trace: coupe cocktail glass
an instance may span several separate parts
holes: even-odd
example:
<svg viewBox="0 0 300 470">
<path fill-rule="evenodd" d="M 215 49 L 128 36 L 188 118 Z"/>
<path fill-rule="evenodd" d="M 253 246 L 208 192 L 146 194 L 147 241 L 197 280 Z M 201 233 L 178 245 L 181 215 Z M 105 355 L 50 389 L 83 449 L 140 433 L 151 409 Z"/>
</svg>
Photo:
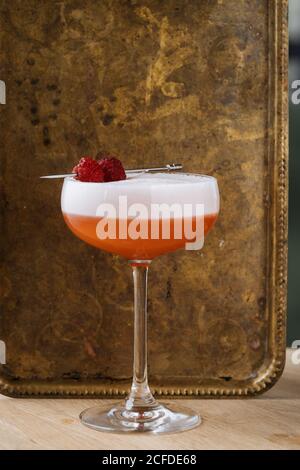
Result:
<svg viewBox="0 0 300 470">
<path fill-rule="evenodd" d="M 184 224 L 189 222 L 194 234 L 200 226 L 204 237 L 216 221 L 219 210 L 219 193 L 216 179 L 210 176 L 182 173 L 160 173 L 156 174 L 134 174 L 125 180 L 115 182 L 99 183 L 81 182 L 73 178 L 65 178 L 62 191 L 61 204 L 64 219 L 73 233 L 87 243 L 101 249 L 127 258 L 133 270 L 134 292 L 134 349 L 133 380 L 130 393 L 123 403 L 113 406 L 108 411 L 99 406 L 90 408 L 82 412 L 80 416 L 82 423 L 94 429 L 109 432 L 137 432 L 170 433 L 191 429 L 200 424 L 201 418 L 190 410 L 175 404 L 165 406 L 157 402 L 150 390 L 147 377 L 147 278 L 149 265 L 155 257 L 182 248 L 193 241 L 184 229 Z M 139 222 L 135 232 L 130 232 L 129 227 L 133 219 L 131 208 L 135 208 L 135 220 Z M 126 215 L 120 208 L 120 202 L 126 201 Z M 100 222 L 103 230 L 105 220 L 106 235 L 99 232 Z M 168 218 L 169 230 L 164 231 L 164 224 Z M 157 206 L 162 210 L 157 216 Z M 150 231 L 155 224 L 156 231 Z M 142 236 L 141 225 L 144 229 Z"/>
</svg>

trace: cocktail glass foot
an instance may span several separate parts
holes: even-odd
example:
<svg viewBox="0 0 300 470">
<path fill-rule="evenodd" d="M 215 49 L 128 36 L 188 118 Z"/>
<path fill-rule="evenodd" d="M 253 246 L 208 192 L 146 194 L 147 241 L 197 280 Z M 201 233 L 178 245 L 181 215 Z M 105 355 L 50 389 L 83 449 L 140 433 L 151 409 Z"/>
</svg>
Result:
<svg viewBox="0 0 300 470">
<path fill-rule="evenodd" d="M 195 428 L 201 423 L 201 418 L 190 409 L 174 404 L 162 404 L 157 402 L 154 406 L 136 409 L 127 409 L 124 403 L 117 404 L 109 409 L 105 409 L 101 406 L 97 406 L 84 410 L 80 415 L 81 422 L 87 426 L 98 431 L 119 433 L 128 432 L 144 432 L 157 434 L 168 433 L 175 433 Z"/>
</svg>

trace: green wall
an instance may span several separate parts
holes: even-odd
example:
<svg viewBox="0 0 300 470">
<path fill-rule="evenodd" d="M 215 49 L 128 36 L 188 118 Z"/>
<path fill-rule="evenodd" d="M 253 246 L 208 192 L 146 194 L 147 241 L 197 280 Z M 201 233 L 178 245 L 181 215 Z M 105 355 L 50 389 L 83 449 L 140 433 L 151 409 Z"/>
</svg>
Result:
<svg viewBox="0 0 300 470">
<path fill-rule="evenodd" d="M 289 182 L 290 186 L 289 205 L 289 273 L 288 296 L 288 342 L 289 346 L 294 340 L 300 339 L 300 154 L 300 104 L 297 105 L 293 104 L 290 96 L 289 105 L 290 110 L 289 137 L 290 141 L 289 148 L 289 156 L 290 160 L 289 169 Z M 290 0 L 289 5 L 290 43 L 290 64 L 289 71 L 290 91 L 293 80 L 300 80 L 300 0 Z"/>
<path fill-rule="evenodd" d="M 300 199 L 300 158 L 299 154 L 300 150 L 300 105 L 293 105 L 290 99 L 290 160 L 289 169 L 290 173 L 289 180 L 290 188 L 289 205 L 289 273 L 288 296 L 288 345 L 295 339 L 300 339 L 300 219 L 299 215 Z"/>
</svg>

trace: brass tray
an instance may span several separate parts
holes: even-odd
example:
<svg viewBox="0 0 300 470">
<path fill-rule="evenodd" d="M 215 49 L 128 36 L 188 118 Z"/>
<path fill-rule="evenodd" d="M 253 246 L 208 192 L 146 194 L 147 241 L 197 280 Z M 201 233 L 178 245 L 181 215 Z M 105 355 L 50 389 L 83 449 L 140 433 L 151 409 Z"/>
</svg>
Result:
<svg viewBox="0 0 300 470">
<path fill-rule="evenodd" d="M 202 252 L 179 252 L 156 259 L 150 268 L 149 293 L 149 344 L 150 382 L 155 393 L 171 396 L 244 396 L 262 392 L 274 384 L 283 370 L 285 357 L 287 222 L 287 0 L 208 1 L 179 0 L 109 1 L 95 2 L 91 0 L 60 2 L 30 0 L 2 1 L 0 78 L 6 82 L 7 105 L 0 105 L 2 202 L 1 209 L 1 298 L 0 339 L 6 344 L 6 363 L 1 366 L 1 392 L 11 396 L 120 396 L 127 392 L 131 377 L 133 315 L 131 271 L 124 260 L 96 250 L 76 239 L 67 229 L 60 214 L 60 182 L 38 180 L 40 175 L 68 171 L 80 155 L 107 149 L 121 156 L 127 167 L 182 162 L 186 171 L 214 174 L 219 180 L 222 212 Z"/>
</svg>

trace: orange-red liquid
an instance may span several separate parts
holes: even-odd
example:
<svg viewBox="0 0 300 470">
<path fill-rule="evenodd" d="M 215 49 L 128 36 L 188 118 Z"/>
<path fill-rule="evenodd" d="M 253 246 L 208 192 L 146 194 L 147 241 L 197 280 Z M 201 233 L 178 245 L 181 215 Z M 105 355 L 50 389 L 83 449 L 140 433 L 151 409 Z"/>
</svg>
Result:
<svg viewBox="0 0 300 470">
<path fill-rule="evenodd" d="M 184 230 L 182 230 L 182 238 L 178 239 L 174 238 L 174 229 L 175 219 L 170 219 L 170 238 L 166 239 L 162 238 L 162 220 L 159 221 L 159 237 L 156 239 L 151 238 L 145 239 L 130 239 L 132 238 L 122 239 L 118 238 L 114 239 L 111 238 L 102 240 L 97 237 L 97 225 L 101 218 L 97 217 L 85 216 L 63 213 L 64 219 L 69 228 L 77 237 L 89 244 L 105 251 L 120 255 L 131 260 L 150 260 L 162 254 L 183 248 L 187 242 L 191 242 L 194 240 L 188 240 L 184 235 Z M 217 214 L 204 215 L 204 235 L 206 235 L 216 221 Z M 116 233 L 119 234 L 119 219 L 116 222 Z M 193 230 L 196 226 L 196 218 L 194 217 L 192 221 Z M 151 227 L 150 229 L 151 220 L 148 221 L 149 228 L 148 233 L 151 234 Z M 125 223 L 129 224 L 130 220 Z"/>
</svg>

